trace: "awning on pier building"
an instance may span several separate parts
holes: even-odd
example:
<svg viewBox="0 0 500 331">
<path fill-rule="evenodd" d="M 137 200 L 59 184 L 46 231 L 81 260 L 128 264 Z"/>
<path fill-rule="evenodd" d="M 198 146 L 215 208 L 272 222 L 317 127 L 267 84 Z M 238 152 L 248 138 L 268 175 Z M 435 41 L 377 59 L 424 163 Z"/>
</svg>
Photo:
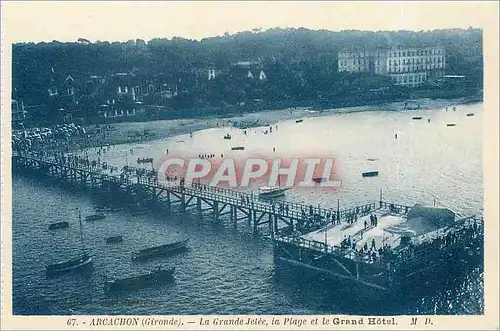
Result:
<svg viewBox="0 0 500 331">
<path fill-rule="evenodd" d="M 415 206 L 411 208 L 407 215 L 407 219 L 409 223 L 419 223 L 423 226 L 432 229 L 440 228 L 451 225 L 455 222 L 455 213 L 448 209 L 444 208 L 425 207 L 417 203 Z"/>
</svg>

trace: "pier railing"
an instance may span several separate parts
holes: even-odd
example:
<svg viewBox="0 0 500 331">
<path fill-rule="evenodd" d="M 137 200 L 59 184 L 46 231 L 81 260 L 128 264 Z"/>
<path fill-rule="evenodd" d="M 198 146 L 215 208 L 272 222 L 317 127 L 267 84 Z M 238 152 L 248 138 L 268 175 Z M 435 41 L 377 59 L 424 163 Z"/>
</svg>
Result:
<svg viewBox="0 0 500 331">
<path fill-rule="evenodd" d="M 345 258 L 352 260 L 356 262 L 365 263 L 378 263 L 383 261 L 379 258 L 373 259 L 370 253 L 361 252 L 335 245 L 329 245 L 318 241 L 306 239 L 302 237 L 294 236 L 279 236 L 274 239 L 285 243 L 288 243 L 304 248 L 316 251 L 319 253 L 331 254 L 338 257 Z"/>
</svg>

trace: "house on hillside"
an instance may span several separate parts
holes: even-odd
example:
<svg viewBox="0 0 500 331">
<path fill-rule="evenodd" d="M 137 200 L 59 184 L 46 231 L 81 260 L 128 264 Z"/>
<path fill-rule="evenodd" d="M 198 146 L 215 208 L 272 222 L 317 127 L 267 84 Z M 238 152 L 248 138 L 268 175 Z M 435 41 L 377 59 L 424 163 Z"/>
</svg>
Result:
<svg viewBox="0 0 500 331">
<path fill-rule="evenodd" d="M 231 70 L 233 77 L 245 77 L 248 79 L 254 80 L 263 81 L 267 79 L 264 69 L 264 65 L 260 61 L 256 62 L 246 61 L 241 61 L 234 64 Z"/>
</svg>

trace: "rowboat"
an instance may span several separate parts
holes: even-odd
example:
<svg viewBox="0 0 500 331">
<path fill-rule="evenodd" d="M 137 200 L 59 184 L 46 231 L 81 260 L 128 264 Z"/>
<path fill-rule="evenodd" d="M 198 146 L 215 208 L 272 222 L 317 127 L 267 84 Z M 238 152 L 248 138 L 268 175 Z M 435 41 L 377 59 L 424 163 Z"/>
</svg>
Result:
<svg viewBox="0 0 500 331">
<path fill-rule="evenodd" d="M 317 183 L 319 183 L 324 182 L 328 180 L 328 178 L 320 177 L 316 177 L 312 179 L 314 180 L 313 181 Z"/>
<path fill-rule="evenodd" d="M 121 236 L 112 236 L 107 238 L 106 239 L 106 243 L 118 243 L 123 241 L 123 237 Z"/>
<path fill-rule="evenodd" d="M 145 210 L 141 210 L 143 211 L 138 211 L 132 212 L 132 215 L 135 216 L 144 215 L 149 213 L 151 211 Z"/>
<path fill-rule="evenodd" d="M 148 259 L 154 257 L 163 256 L 181 251 L 186 249 L 189 239 L 185 240 L 154 247 L 143 249 L 137 252 L 132 252 L 132 260 L 139 260 Z"/>
<path fill-rule="evenodd" d="M 377 171 L 372 171 L 368 172 L 364 172 L 362 173 L 362 177 L 374 177 L 378 176 L 379 172 Z"/>
<path fill-rule="evenodd" d="M 66 221 L 60 221 L 62 222 L 53 223 L 48 226 L 49 230 L 53 230 L 58 229 L 67 228 L 69 227 L 69 223 Z"/>
<path fill-rule="evenodd" d="M 99 207 L 95 209 L 98 213 L 109 212 L 110 212 L 113 210 L 109 207 Z"/>
<path fill-rule="evenodd" d="M 149 286 L 161 283 L 173 279 L 173 275 L 175 271 L 175 267 L 164 269 L 158 266 L 158 269 L 149 272 L 149 273 L 131 277 L 106 281 L 104 288 L 105 293 L 124 290 L 140 288 Z"/>
<path fill-rule="evenodd" d="M 457 125 L 454 123 L 450 123 L 446 125 L 449 127 L 452 127 Z"/>
<path fill-rule="evenodd" d="M 94 221 L 104 219 L 106 217 L 105 214 L 101 213 L 97 213 L 99 214 L 90 215 L 85 217 L 85 221 Z"/>
</svg>

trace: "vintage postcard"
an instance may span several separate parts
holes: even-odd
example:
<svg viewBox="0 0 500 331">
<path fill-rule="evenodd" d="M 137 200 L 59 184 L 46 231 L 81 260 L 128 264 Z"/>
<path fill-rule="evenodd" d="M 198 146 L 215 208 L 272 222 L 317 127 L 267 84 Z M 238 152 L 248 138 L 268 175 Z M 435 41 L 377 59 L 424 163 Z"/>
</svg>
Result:
<svg viewBox="0 0 500 331">
<path fill-rule="evenodd" d="M 498 181 L 498 89 L 498 2 L 176 2 L 2 1 L 2 107 L 1 111 L 2 239 L 2 329 L 78 330 L 165 329 L 203 330 L 458 329 L 498 329 L 498 260 L 499 256 Z"/>
</svg>

